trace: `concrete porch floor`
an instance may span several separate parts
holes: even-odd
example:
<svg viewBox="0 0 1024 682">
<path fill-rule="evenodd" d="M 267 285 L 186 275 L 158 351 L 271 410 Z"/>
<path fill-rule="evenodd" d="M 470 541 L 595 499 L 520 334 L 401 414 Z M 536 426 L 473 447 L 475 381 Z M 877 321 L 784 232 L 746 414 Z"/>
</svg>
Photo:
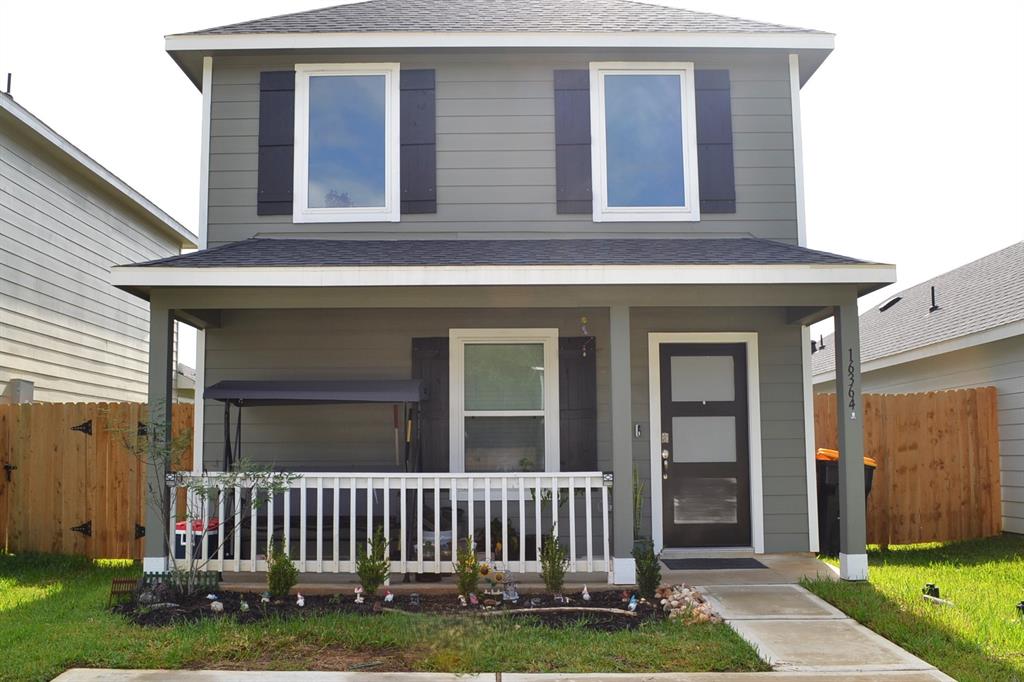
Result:
<svg viewBox="0 0 1024 682">
<path fill-rule="evenodd" d="M 766 569 L 735 569 L 684 571 L 670 570 L 663 563 L 662 578 L 664 584 L 715 585 L 744 585 L 795 584 L 803 577 L 820 577 L 837 578 L 835 571 L 810 553 L 754 554 L 750 552 L 717 552 L 711 551 L 687 556 L 714 557 L 753 557 L 765 565 Z M 330 594 L 352 591 L 359 582 L 354 574 L 306 573 L 300 575 L 296 590 L 305 594 Z M 428 593 L 453 590 L 455 582 L 453 576 L 447 575 L 437 582 L 403 582 L 402 576 L 395 574 L 389 589 L 397 594 L 413 592 Z M 240 572 L 223 574 L 221 589 L 260 592 L 266 589 L 265 573 Z M 573 573 L 566 582 L 566 592 L 580 591 L 585 584 L 590 589 L 607 588 L 607 576 L 603 573 Z M 538 574 L 517 575 L 520 591 L 535 592 L 545 589 Z"/>
</svg>

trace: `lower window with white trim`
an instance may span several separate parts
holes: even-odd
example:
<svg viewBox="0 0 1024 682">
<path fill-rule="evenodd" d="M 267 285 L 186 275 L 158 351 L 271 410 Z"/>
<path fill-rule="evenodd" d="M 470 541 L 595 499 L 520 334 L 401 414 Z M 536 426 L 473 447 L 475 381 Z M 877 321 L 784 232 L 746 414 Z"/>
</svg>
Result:
<svg viewBox="0 0 1024 682">
<path fill-rule="evenodd" d="M 450 334 L 450 426 L 451 442 L 450 465 L 452 472 L 494 472 L 557 471 L 559 462 L 558 385 L 558 329 L 451 329 Z"/>
</svg>

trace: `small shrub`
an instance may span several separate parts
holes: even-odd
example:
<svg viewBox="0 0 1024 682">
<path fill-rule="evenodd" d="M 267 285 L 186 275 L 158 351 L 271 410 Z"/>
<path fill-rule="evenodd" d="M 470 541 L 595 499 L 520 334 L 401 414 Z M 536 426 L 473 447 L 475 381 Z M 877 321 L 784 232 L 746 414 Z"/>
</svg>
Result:
<svg viewBox="0 0 1024 682">
<path fill-rule="evenodd" d="M 390 572 L 390 561 L 387 556 L 388 543 L 384 536 L 382 528 L 378 527 L 374 532 L 373 537 L 369 544 L 369 551 L 360 543 L 357 547 L 356 570 L 364 590 L 368 596 L 375 595 L 378 589 L 388 577 Z"/>
<path fill-rule="evenodd" d="M 565 550 L 555 538 L 546 538 L 543 543 L 541 554 L 541 576 L 548 591 L 556 595 L 561 594 L 565 576 L 568 566 L 568 559 Z"/>
<path fill-rule="evenodd" d="M 286 556 L 281 541 L 271 538 L 269 550 L 269 566 L 267 575 L 268 589 L 272 597 L 277 598 L 287 597 L 291 589 L 297 582 L 298 571 L 291 560 Z"/>
<path fill-rule="evenodd" d="M 480 577 L 480 565 L 477 559 L 472 536 L 466 538 L 464 547 L 457 549 L 454 570 L 456 576 L 459 594 L 466 596 L 477 591 L 478 582 Z"/>
<path fill-rule="evenodd" d="M 639 595 L 653 601 L 657 589 L 661 584 L 660 553 L 655 553 L 653 542 L 648 539 L 640 539 L 634 545 L 632 553 L 635 563 L 636 576 Z"/>
</svg>

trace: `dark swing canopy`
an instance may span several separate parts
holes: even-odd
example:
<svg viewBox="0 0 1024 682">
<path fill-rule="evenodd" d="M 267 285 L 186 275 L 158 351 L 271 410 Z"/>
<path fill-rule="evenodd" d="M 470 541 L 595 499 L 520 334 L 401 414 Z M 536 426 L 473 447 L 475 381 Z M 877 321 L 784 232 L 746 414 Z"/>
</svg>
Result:
<svg viewBox="0 0 1024 682">
<path fill-rule="evenodd" d="M 241 455 L 241 408 L 255 406 L 350 404 L 365 404 L 369 403 L 402 405 L 404 416 L 401 422 L 405 427 L 403 464 L 407 472 L 411 463 L 416 471 L 420 469 L 421 462 L 410 462 L 410 449 L 413 433 L 413 416 L 410 412 L 410 404 L 417 404 L 427 397 L 423 382 L 419 380 L 225 380 L 205 388 L 204 398 L 221 401 L 225 404 L 224 426 L 225 434 L 225 470 L 229 471 Z M 233 448 L 230 433 L 230 408 L 233 404 L 239 409 Z M 399 420 L 396 406 L 396 457 L 399 457 Z M 415 416 L 418 423 L 419 411 L 415 410 Z M 415 430 L 418 439 L 419 431 L 418 424 Z"/>
<path fill-rule="evenodd" d="M 341 403 L 418 403 L 426 397 L 421 380 L 229 380 L 216 383 L 205 390 L 206 398 L 238 405 L 253 406 L 334 404 Z"/>
</svg>

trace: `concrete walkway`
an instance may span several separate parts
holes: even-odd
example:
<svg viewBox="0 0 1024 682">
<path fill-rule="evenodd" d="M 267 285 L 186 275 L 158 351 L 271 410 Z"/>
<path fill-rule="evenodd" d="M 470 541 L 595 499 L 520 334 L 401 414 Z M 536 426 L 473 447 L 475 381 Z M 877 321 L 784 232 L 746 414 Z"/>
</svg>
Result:
<svg viewBox="0 0 1024 682">
<path fill-rule="evenodd" d="M 100 669 L 72 669 L 55 678 L 55 682 L 338 682 L 618 682 L 835 682 L 840 679 L 861 682 L 933 682 L 938 679 L 927 672 L 851 673 L 840 674 L 795 672 L 749 673 L 673 673 L 599 674 L 551 674 L 491 673 L 462 675 L 433 673 L 304 672 L 266 671 L 235 672 L 229 671 L 150 670 L 144 671 Z"/>
</svg>

